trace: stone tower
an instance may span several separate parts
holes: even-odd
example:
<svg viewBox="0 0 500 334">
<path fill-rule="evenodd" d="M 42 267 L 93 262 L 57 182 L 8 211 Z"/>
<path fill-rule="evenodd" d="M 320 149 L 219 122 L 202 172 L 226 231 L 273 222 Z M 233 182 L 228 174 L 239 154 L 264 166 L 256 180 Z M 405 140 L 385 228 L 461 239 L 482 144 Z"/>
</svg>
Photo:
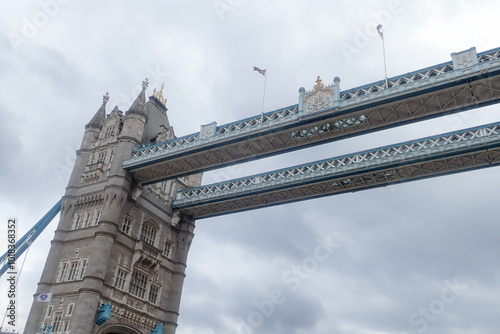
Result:
<svg viewBox="0 0 500 334">
<path fill-rule="evenodd" d="M 40 280 L 35 297 L 43 293 L 52 293 L 50 302 L 41 302 L 34 299 L 24 333 L 38 333 L 41 327 L 53 326 L 51 333 L 86 334 L 92 333 L 105 334 L 116 333 L 145 334 L 162 327 L 164 333 L 175 333 L 188 252 L 193 236 L 194 220 L 172 212 L 171 203 L 178 189 L 197 186 L 201 183 L 201 174 L 144 186 L 135 183 L 130 173 L 122 168 L 123 161 L 131 157 L 132 151 L 137 145 L 166 141 L 174 138 L 173 128 L 169 124 L 163 91 L 155 91 L 146 103 L 147 78 L 139 95 L 125 114 L 116 107 L 107 116 L 106 104 L 109 99 L 107 93 L 103 99 L 103 104 L 85 128 L 84 136 L 62 204 L 60 219 Z M 100 325 L 96 324 L 96 316 L 103 306 L 110 304 L 111 312 L 110 319 Z"/>
</svg>

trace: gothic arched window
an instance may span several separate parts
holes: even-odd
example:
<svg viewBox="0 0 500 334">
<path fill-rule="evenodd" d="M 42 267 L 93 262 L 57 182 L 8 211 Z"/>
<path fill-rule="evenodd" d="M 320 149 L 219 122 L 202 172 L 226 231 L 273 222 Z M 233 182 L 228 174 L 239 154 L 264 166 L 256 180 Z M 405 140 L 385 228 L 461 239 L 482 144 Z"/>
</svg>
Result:
<svg viewBox="0 0 500 334">
<path fill-rule="evenodd" d="M 154 243 L 156 236 L 156 226 L 151 222 L 144 222 L 141 229 L 141 240 L 149 244 L 154 245 Z"/>
<path fill-rule="evenodd" d="M 129 287 L 129 292 L 134 295 L 135 295 L 140 298 L 144 298 L 144 297 L 146 290 L 148 280 L 148 276 L 144 273 L 139 271 L 134 271 L 132 275 Z"/>
<path fill-rule="evenodd" d="M 133 218 L 129 215 L 128 214 L 124 216 L 122 223 L 121 231 L 125 233 L 126 234 L 130 235 L 131 231 L 131 227 L 133 220 Z"/>
</svg>

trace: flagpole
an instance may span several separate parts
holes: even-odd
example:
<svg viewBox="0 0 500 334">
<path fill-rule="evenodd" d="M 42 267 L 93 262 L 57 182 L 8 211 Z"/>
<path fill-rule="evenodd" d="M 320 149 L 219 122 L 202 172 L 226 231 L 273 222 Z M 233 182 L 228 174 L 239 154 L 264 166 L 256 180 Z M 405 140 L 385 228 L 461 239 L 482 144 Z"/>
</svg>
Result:
<svg viewBox="0 0 500 334">
<path fill-rule="evenodd" d="M 262 105 L 261 118 L 261 122 L 263 122 L 264 116 L 265 97 L 266 88 L 267 76 L 267 69 L 264 75 L 264 83 L 263 96 Z"/>
<path fill-rule="evenodd" d="M 382 40 L 383 48 L 384 69 L 385 75 L 385 86 L 386 90 L 389 88 L 388 85 L 387 71 L 386 60 L 385 45 L 385 41 L 383 33 L 383 27 L 380 23 L 376 28 L 378 33 Z"/>
<path fill-rule="evenodd" d="M 265 79 L 264 80 L 263 97 L 262 102 L 261 119 L 261 123 L 262 123 L 264 119 L 264 115 L 265 97 L 266 88 L 267 76 L 267 69 L 261 69 L 255 66 L 253 67 L 253 71 L 256 71 L 263 75 Z"/>
<path fill-rule="evenodd" d="M 385 81 L 386 89 L 390 88 L 388 86 L 387 70 L 386 63 L 386 61 L 385 46 L 385 42 L 383 37 L 382 36 L 383 50 L 384 65 L 385 77 Z"/>
</svg>

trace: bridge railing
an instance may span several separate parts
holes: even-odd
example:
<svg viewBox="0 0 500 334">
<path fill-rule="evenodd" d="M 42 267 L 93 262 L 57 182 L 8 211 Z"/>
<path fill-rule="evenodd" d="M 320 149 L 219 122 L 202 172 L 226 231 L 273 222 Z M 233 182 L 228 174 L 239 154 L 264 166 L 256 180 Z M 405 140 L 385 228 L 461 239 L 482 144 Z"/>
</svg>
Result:
<svg viewBox="0 0 500 334">
<path fill-rule="evenodd" d="M 347 107 L 351 105 L 359 105 L 368 102 L 373 102 L 379 99 L 385 99 L 388 97 L 425 88 L 430 86 L 434 86 L 474 74 L 484 72 L 497 67 L 500 65 L 500 48 L 490 50 L 476 55 L 476 59 L 471 59 L 471 65 L 459 68 L 454 66 L 453 61 L 440 64 L 388 79 L 388 88 L 385 90 L 385 81 L 381 81 L 345 91 L 341 95 L 341 100 L 340 107 Z"/>
<path fill-rule="evenodd" d="M 357 153 L 274 171 L 205 186 L 189 189 L 178 192 L 176 200 L 172 203 L 174 207 L 188 206 L 199 201 L 209 201 L 216 198 L 237 196 L 247 192 L 258 192 L 266 188 L 278 189 L 293 183 L 313 181 L 315 179 L 338 175 L 351 171 L 361 171 L 378 165 L 397 163 L 413 159 L 426 158 L 444 153 L 500 141 L 500 122 L 487 125 L 440 135 Z"/>
<path fill-rule="evenodd" d="M 145 147 L 134 150 L 132 158 L 125 161 L 124 168 L 134 163 L 147 157 L 148 160 L 163 155 L 189 150 L 200 146 L 207 143 L 211 143 L 217 141 L 223 141 L 229 138 L 236 138 L 240 135 L 247 134 L 254 131 L 260 131 L 271 128 L 276 125 L 290 122 L 296 120 L 298 116 L 298 105 L 291 106 L 267 113 L 224 125 L 216 127 L 214 136 L 206 138 L 201 138 L 200 132 L 189 135 L 161 143 L 149 145 Z"/>
<path fill-rule="evenodd" d="M 394 89 L 412 83 L 417 83 L 421 85 L 430 84 L 434 84 L 440 81 L 446 80 L 451 78 L 451 76 L 448 72 L 455 70 L 452 61 L 443 63 L 430 67 L 418 70 L 413 72 L 388 79 L 388 83 L 389 93 L 397 91 Z M 343 101 L 372 94 L 373 93 L 384 92 L 384 96 L 386 88 L 384 79 L 377 82 L 363 86 L 347 90 L 341 93 L 341 100 Z M 477 63 L 493 62 L 500 59 L 500 48 L 491 50 L 477 54 Z"/>
<path fill-rule="evenodd" d="M 483 52 L 478 54 L 478 62 L 481 63 L 495 60 L 500 59 L 500 48 L 496 48 L 488 51 Z"/>
<path fill-rule="evenodd" d="M 318 116 L 327 113 L 335 113 L 336 109 L 346 109 L 387 99 L 387 98 L 404 96 L 404 94 L 447 83 L 451 81 L 469 77 L 476 74 L 480 74 L 495 69 L 500 69 L 500 48 L 487 51 L 476 55 L 474 48 L 452 55 L 452 61 L 440 64 L 388 79 L 388 88 L 385 87 L 385 81 L 380 81 L 359 87 L 340 92 L 340 99 L 336 103 L 334 108 L 328 108 L 323 111 L 312 116 Z M 205 136 L 203 131 L 165 142 L 135 149 L 132 157 L 124 162 L 124 169 L 138 163 L 142 163 L 162 157 L 166 157 L 177 153 L 228 140 L 237 138 L 241 136 L 281 127 L 297 121 L 301 116 L 300 104 L 291 106 L 220 126 L 214 123 L 211 133 Z M 471 60 L 468 64 L 465 60 Z"/>
</svg>

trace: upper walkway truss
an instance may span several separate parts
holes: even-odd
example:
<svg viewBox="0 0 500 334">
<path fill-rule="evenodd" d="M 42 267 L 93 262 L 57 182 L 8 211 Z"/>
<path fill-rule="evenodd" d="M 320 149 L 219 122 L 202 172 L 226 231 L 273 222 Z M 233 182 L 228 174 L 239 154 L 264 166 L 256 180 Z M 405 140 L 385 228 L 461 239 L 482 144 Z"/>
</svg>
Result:
<svg viewBox="0 0 500 334">
<path fill-rule="evenodd" d="M 473 48 L 452 55 L 452 61 L 440 64 L 389 79 L 386 89 L 385 80 L 340 92 L 339 79 L 335 77 L 333 85 L 325 86 L 320 83 L 311 91 L 300 88 L 298 104 L 221 126 L 214 123 L 202 126 L 200 132 L 165 142 L 137 148 L 130 159 L 126 160 L 123 167 L 131 172 L 141 184 L 148 184 L 268 156 L 383 129 L 496 103 L 500 100 L 500 48 L 477 54 Z"/>
</svg>

